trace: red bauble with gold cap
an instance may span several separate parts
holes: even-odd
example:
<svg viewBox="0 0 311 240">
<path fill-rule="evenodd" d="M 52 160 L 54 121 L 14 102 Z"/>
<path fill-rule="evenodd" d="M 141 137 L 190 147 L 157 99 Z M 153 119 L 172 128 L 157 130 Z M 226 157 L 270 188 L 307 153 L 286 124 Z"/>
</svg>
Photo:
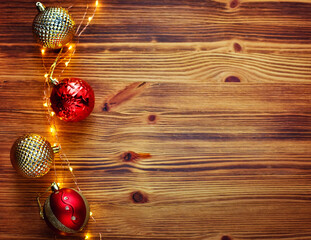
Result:
<svg viewBox="0 0 311 240">
<path fill-rule="evenodd" d="M 84 119 L 89 116 L 93 109 L 95 101 L 94 92 L 90 85 L 85 81 L 81 79 L 77 78 L 66 78 L 54 86 L 50 96 L 51 106 L 56 115 L 62 120 L 70 122 L 75 122 L 80 121 Z"/>
<path fill-rule="evenodd" d="M 54 185 L 54 189 L 52 188 L 54 192 L 48 197 L 45 203 L 44 208 L 44 219 L 49 227 L 58 234 L 63 235 L 68 235 L 76 233 L 82 230 L 88 222 L 90 214 L 90 211 L 88 203 L 85 197 L 79 192 L 75 190 L 70 188 L 65 188 L 59 189 L 55 183 Z"/>
</svg>

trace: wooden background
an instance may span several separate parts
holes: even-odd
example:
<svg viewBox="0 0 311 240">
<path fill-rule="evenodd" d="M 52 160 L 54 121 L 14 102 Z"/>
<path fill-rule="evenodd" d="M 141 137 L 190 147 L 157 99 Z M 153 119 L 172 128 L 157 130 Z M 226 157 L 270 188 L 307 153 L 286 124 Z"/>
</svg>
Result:
<svg viewBox="0 0 311 240">
<path fill-rule="evenodd" d="M 250 239 L 311 239 L 311 93 L 311 0 L 305 0 L 107 0 L 101 3 L 97 14 L 81 39 L 75 55 L 63 77 L 81 77 L 93 86 L 96 96 L 96 106 L 91 116 L 79 123 L 57 122 L 62 146 L 73 167 L 81 189 L 89 201 L 96 222 L 91 220 L 84 232 L 74 237 L 56 239 L 83 239 L 88 232 L 91 239 L 99 239 L 99 232 L 103 239 L 204 239 L 227 240 Z M 35 198 L 37 192 L 43 192 L 54 179 L 53 171 L 38 180 L 28 180 L 17 175 L 11 165 L 9 157 L 10 148 L 17 137 L 28 132 L 37 133 L 51 139 L 45 109 L 42 104 L 44 75 L 39 48 L 33 40 L 31 25 L 36 12 L 35 1 L 12 0 L 0 1 L 0 239 L 53 239 L 54 235 L 40 218 Z M 87 0 L 54 1 L 46 0 L 45 5 L 73 6 L 70 11 L 77 22 L 81 20 Z M 60 159 L 56 158 L 59 174 L 65 176 L 63 187 L 74 186 L 66 171 L 62 171 Z M 150 158 L 139 158 L 138 153 L 149 153 Z"/>
</svg>

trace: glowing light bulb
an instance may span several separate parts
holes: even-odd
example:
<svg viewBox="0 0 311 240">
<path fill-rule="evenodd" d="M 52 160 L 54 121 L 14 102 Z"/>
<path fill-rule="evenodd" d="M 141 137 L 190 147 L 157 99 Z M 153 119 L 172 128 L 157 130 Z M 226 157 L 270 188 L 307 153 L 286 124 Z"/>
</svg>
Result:
<svg viewBox="0 0 311 240">
<path fill-rule="evenodd" d="M 94 215 L 92 214 L 94 213 L 90 212 L 90 216 Z"/>
<path fill-rule="evenodd" d="M 71 44 L 68 48 L 68 50 L 71 50 L 73 47 Z"/>
<path fill-rule="evenodd" d="M 73 168 L 71 167 L 69 167 L 70 172 L 74 171 L 73 170 Z"/>
<path fill-rule="evenodd" d="M 92 17 L 89 17 L 88 19 L 89 23 L 92 19 Z"/>
<path fill-rule="evenodd" d="M 46 49 L 41 49 L 42 56 L 43 54 L 44 56 L 45 50 Z"/>
<path fill-rule="evenodd" d="M 85 239 L 89 239 L 89 235 L 85 235 Z"/>
<path fill-rule="evenodd" d="M 98 5 L 98 1 L 96 1 L 95 4 L 96 8 Z"/>
<path fill-rule="evenodd" d="M 47 72 L 44 76 L 46 79 L 48 76 Z"/>
<path fill-rule="evenodd" d="M 69 62 L 70 61 L 66 62 L 65 61 L 66 68 L 68 66 Z"/>
<path fill-rule="evenodd" d="M 53 117 L 55 114 L 55 112 L 51 111 L 50 113 L 50 117 L 51 115 Z"/>
<path fill-rule="evenodd" d="M 43 105 L 44 107 L 48 107 L 48 105 L 46 101 Z"/>
<path fill-rule="evenodd" d="M 50 131 L 53 135 L 55 133 L 55 129 L 52 125 L 50 128 Z"/>
</svg>

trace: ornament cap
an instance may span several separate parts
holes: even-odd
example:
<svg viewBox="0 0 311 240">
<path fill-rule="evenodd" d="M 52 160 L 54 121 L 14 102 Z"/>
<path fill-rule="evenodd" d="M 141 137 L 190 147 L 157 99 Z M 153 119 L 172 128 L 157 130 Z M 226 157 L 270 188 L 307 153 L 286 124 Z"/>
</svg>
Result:
<svg viewBox="0 0 311 240">
<path fill-rule="evenodd" d="M 52 149 L 54 153 L 58 153 L 60 150 L 60 146 L 53 146 Z"/>
<path fill-rule="evenodd" d="M 60 84 L 59 83 L 59 81 L 55 78 L 50 77 L 50 83 L 55 86 L 56 85 Z"/>
<path fill-rule="evenodd" d="M 41 2 L 37 2 L 36 5 L 38 9 L 39 12 L 43 12 L 45 9 L 45 7 Z"/>
<path fill-rule="evenodd" d="M 53 182 L 51 185 L 51 190 L 54 192 L 58 191 L 59 189 L 58 185 L 56 184 L 58 183 Z"/>
</svg>

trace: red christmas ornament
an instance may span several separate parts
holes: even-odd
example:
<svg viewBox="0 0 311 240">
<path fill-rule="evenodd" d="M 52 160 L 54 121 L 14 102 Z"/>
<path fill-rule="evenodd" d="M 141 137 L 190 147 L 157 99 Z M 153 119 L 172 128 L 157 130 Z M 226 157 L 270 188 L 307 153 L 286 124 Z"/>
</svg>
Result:
<svg viewBox="0 0 311 240">
<path fill-rule="evenodd" d="M 50 97 L 51 105 L 53 110 L 60 119 L 65 121 L 72 122 L 76 122 L 84 119 L 93 111 L 95 101 L 94 92 L 90 85 L 85 81 L 81 79 L 77 78 L 65 78 L 61 82 L 54 86 Z"/>
<path fill-rule="evenodd" d="M 49 227 L 58 234 L 63 235 L 69 235 L 81 231 L 85 226 L 89 220 L 90 212 L 89 206 L 87 201 L 83 195 L 77 191 L 73 189 L 69 188 L 65 188 L 59 189 L 56 183 L 52 183 L 52 188 L 54 192 L 48 197 L 45 203 L 43 212 L 44 216 L 44 219 Z"/>
</svg>

